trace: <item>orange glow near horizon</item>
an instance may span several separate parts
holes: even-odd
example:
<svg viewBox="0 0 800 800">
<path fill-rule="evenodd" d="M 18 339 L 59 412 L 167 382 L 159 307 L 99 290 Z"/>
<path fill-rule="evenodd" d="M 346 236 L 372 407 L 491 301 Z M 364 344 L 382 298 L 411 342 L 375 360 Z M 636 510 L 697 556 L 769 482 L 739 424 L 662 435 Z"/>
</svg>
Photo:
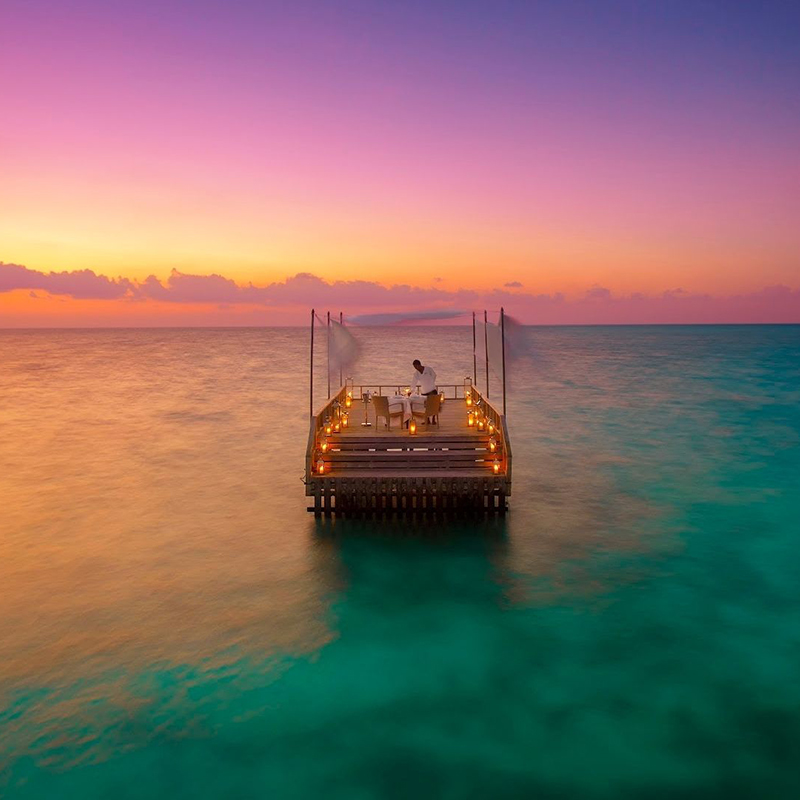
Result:
<svg viewBox="0 0 800 800">
<path fill-rule="evenodd" d="M 145 235 L 140 227 L 128 232 L 116 225 L 99 225 L 112 233 L 81 237 L 80 226 L 50 224 L 48 240 L 38 240 L 33 232 L 18 224 L 10 235 L 3 231 L 3 262 L 20 264 L 43 272 L 91 269 L 99 274 L 142 281 L 152 274 L 163 280 L 171 270 L 200 275 L 221 274 L 242 284 L 266 285 L 300 272 L 309 272 L 329 281 L 368 280 L 389 286 L 402 283 L 456 290 L 490 291 L 508 282 L 519 282 L 528 292 L 575 295 L 598 283 L 620 293 L 656 293 L 677 288 L 695 292 L 727 295 L 757 290 L 767 284 L 782 284 L 794 287 L 798 281 L 790 237 L 767 244 L 742 236 L 723 248 L 699 239 L 671 242 L 642 236 L 614 242 L 609 233 L 594 235 L 588 232 L 526 238 L 521 231 L 494 245 L 477 234 L 459 237 L 457 230 L 407 234 L 389 229 L 381 241 L 360 241 L 321 225 L 316 234 L 304 243 L 302 232 L 286 229 L 269 240 L 230 234 L 239 244 L 227 247 L 220 220 L 200 237 L 176 226 L 155 222 Z"/>
</svg>

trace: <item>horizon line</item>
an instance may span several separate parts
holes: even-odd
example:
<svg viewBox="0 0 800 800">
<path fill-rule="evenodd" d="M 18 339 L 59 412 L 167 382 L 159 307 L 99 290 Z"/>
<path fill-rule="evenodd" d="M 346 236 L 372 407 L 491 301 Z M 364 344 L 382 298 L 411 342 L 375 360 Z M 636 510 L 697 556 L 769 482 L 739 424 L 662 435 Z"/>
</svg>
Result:
<svg viewBox="0 0 800 800">
<path fill-rule="evenodd" d="M 307 330 L 309 324 L 300 325 L 158 325 L 138 326 L 134 325 L 116 326 L 0 326 L 0 332 L 51 331 L 109 331 L 132 330 L 255 330 L 279 328 Z M 620 323 L 519 323 L 520 327 L 532 328 L 614 328 L 635 327 L 639 328 L 660 327 L 800 327 L 800 322 L 725 322 L 659 323 Z M 435 328 L 471 328 L 471 324 L 444 324 L 434 325 L 396 324 L 351 325 L 347 327 L 359 329 L 387 328 L 396 329 Z"/>
</svg>

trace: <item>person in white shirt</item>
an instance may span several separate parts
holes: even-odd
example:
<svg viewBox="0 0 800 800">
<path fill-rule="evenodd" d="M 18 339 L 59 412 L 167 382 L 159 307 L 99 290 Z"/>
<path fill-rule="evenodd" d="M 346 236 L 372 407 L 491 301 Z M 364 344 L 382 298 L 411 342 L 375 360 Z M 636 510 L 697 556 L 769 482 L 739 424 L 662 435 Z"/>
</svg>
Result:
<svg viewBox="0 0 800 800">
<path fill-rule="evenodd" d="M 436 386 L 436 374 L 432 367 L 428 366 L 423 366 L 419 360 L 414 360 L 413 364 L 415 372 L 411 382 L 411 387 L 412 391 L 419 385 L 420 393 L 424 396 L 438 394 L 438 390 Z"/>
<path fill-rule="evenodd" d="M 438 393 L 436 386 L 436 372 L 429 366 L 423 366 L 419 360 L 414 360 L 413 364 L 415 372 L 411 382 L 411 387 L 412 391 L 419 385 L 421 395 L 430 395 Z"/>
</svg>

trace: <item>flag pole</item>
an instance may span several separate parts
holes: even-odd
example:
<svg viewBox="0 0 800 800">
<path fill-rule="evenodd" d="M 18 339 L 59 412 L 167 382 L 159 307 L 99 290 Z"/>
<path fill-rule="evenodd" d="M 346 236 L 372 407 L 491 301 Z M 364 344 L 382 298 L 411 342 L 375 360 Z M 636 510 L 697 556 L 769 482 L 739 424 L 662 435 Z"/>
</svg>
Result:
<svg viewBox="0 0 800 800">
<path fill-rule="evenodd" d="M 472 328 L 473 350 L 473 385 L 477 385 L 477 378 L 476 355 L 476 316 L 474 310 L 472 313 Z"/>
<path fill-rule="evenodd" d="M 502 379 L 503 401 L 503 415 L 506 416 L 506 375 L 505 368 L 506 370 L 505 349 L 505 332 L 504 309 L 502 306 L 500 312 L 501 339 L 502 349 Z"/>
<path fill-rule="evenodd" d="M 488 315 L 486 310 L 484 310 L 484 333 L 485 355 L 486 383 L 486 396 L 489 397 L 489 365 L 488 342 Z"/>
<path fill-rule="evenodd" d="M 330 400 L 330 343 L 331 325 L 330 310 L 327 313 L 327 396 Z"/>
<path fill-rule="evenodd" d="M 314 364 L 313 360 L 314 350 L 314 333 L 315 311 L 312 307 L 311 314 L 311 324 L 310 347 L 310 377 L 309 390 L 310 416 L 314 417 L 313 402 L 313 368 Z"/>
</svg>

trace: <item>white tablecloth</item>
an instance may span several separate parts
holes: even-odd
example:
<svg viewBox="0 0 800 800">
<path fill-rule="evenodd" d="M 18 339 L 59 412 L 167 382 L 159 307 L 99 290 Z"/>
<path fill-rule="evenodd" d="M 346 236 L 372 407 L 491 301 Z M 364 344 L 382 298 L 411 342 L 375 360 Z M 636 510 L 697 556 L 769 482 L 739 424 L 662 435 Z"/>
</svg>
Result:
<svg viewBox="0 0 800 800">
<path fill-rule="evenodd" d="M 412 418 L 412 412 L 415 411 L 419 414 L 424 413 L 426 397 L 419 395 L 412 395 L 408 397 L 401 395 L 388 396 L 388 401 L 390 414 L 397 414 L 402 408 L 404 424 Z"/>
</svg>

